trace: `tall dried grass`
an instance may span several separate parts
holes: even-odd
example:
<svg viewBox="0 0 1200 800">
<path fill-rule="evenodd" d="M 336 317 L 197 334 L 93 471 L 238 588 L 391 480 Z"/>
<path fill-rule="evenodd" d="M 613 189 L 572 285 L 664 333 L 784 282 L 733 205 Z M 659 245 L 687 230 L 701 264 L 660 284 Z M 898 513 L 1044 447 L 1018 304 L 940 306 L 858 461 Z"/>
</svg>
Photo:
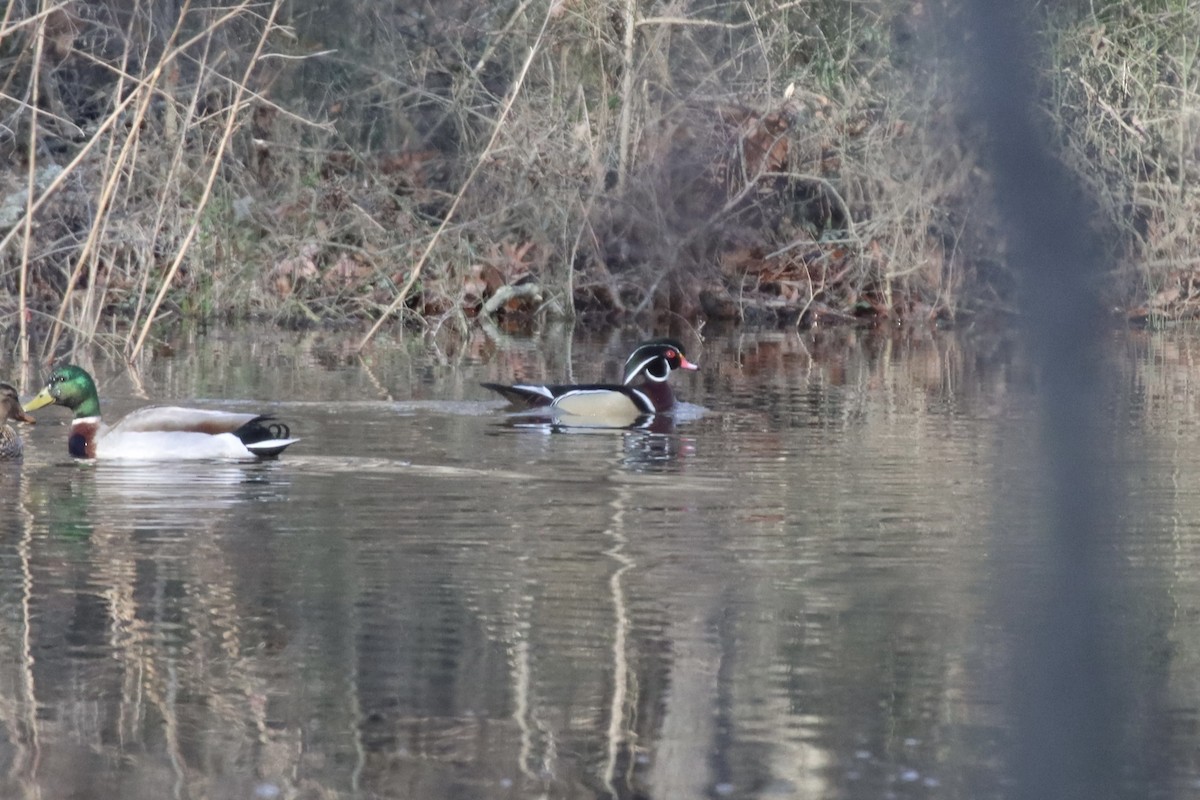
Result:
<svg viewBox="0 0 1200 800">
<path fill-rule="evenodd" d="M 1086 181 L 1092 194 L 1099 198 L 1103 231 L 1124 266 L 1107 287 L 1113 305 L 1137 320 L 1200 318 L 1200 284 L 1196 281 L 1200 258 L 1195 247 L 1200 227 L 1200 18 L 1194 4 L 1141 2 L 1133 4 L 1096 4 L 1071 15 L 1058 11 L 1047 24 L 1049 50 L 1057 58 L 1047 77 L 1053 91 L 1050 113 L 1061 135 L 1066 159 Z"/>
<path fill-rule="evenodd" d="M 935 19 L 953 14 L 954 3 L 817 0 L 648 4 L 634 0 L 519 0 L 493 5 L 443 0 L 434 16 L 357 0 L 346 4 L 225 2 L 167 11 L 149 1 L 88 3 L 16 0 L 0 22 L 0 148 L 14 167 L 0 170 L 0 277 L 13 302 L 0 308 L 48 358 L 66 331 L 135 355 L 164 319 L 261 316 L 303 323 L 373 320 L 362 344 L 389 318 L 415 325 L 467 325 L 479 315 L 521 325 L 548 315 L 680 315 L 808 324 L 860 320 L 941 322 L 980 308 L 1008 308 L 1013 290 L 986 207 L 988 178 L 975 167 L 975 129 L 958 109 L 956 76 L 939 67 L 947 32 Z M 1048 41 L 1069 71 L 1051 76 L 1061 128 L 1080 171 L 1102 185 L 1146 292 L 1186 284 L 1189 264 L 1172 260 L 1192 234 L 1182 211 L 1191 196 L 1195 21 L 1181 11 L 1136 24 L 1136 12 L 1105 7 L 1101 18 L 1075 7 L 1048 15 Z M 1107 53 L 1136 53 L 1121 82 Z"/>
<path fill-rule="evenodd" d="M 4 183 L 5 205 L 0 251 L 6 274 L 11 262 L 9 244 L 19 240 L 18 316 L 23 327 L 28 320 L 44 335 L 41 355 L 53 354 L 64 328 L 89 339 L 102 338 L 132 357 L 142 348 L 169 290 L 192 293 L 196 287 L 228 280 L 220 268 L 206 269 L 191 248 L 209 217 L 214 196 L 230 191 L 218 178 L 227 170 L 240 122 L 252 102 L 263 104 L 263 50 L 268 37 L 281 33 L 274 21 L 282 2 L 265 7 L 248 1 L 194 10 L 185 2 L 177 16 L 164 18 L 152 3 L 56 4 L 42 0 L 36 4 L 12 4 L 0 30 L 9 90 L 3 98 L 5 126 L 13 135 L 0 143 L 16 163 L 24 162 L 27 180 L 19 191 Z M 124 335 L 102 329 L 115 315 L 123 319 Z"/>
</svg>

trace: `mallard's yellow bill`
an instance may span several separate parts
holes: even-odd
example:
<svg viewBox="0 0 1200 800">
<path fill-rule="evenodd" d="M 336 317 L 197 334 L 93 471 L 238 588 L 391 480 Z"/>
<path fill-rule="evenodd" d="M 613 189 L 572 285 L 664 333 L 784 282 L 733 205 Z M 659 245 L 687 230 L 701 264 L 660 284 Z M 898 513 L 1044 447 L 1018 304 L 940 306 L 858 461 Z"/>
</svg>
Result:
<svg viewBox="0 0 1200 800">
<path fill-rule="evenodd" d="M 38 394 L 24 405 L 25 411 L 32 411 L 53 404 L 55 401 L 48 388 L 43 388 Z"/>
</svg>

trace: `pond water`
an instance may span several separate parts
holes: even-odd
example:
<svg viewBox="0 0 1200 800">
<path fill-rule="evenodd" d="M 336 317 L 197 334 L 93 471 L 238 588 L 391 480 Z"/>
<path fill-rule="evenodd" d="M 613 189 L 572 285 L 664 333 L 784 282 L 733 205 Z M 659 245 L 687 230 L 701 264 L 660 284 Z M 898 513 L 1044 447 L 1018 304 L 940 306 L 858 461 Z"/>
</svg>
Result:
<svg viewBox="0 0 1200 800">
<path fill-rule="evenodd" d="M 0 796 L 58 798 L 674 798 L 996 797 L 1007 793 L 1011 638 L 1004 621 L 997 542 L 1026 512 L 1005 507 L 1038 482 L 1026 460 L 1036 439 L 1035 381 L 1011 339 L 953 334 L 707 332 L 703 344 L 681 331 L 701 371 L 672 378 L 686 410 L 672 432 L 553 432 L 512 426 L 479 381 L 615 379 L 638 330 L 596 337 L 553 334 L 525 340 L 479 330 L 463 340 L 379 340 L 359 359 L 353 334 L 244 331 L 183 335 L 132 369 L 96 353 L 75 356 L 96 375 L 110 420 L 151 400 L 278 413 L 302 439 L 281 460 L 254 464 L 77 464 L 66 457 L 66 410 L 41 409 L 22 465 L 0 465 L 0 625 Z M 1200 788 L 1200 339 L 1191 334 L 1113 334 L 1112 449 L 1123 477 L 1121 557 L 1137 590 L 1113 607 L 1113 624 L 1136 665 L 1137 718 L 1129 727 L 1139 796 L 1187 796 Z"/>
</svg>

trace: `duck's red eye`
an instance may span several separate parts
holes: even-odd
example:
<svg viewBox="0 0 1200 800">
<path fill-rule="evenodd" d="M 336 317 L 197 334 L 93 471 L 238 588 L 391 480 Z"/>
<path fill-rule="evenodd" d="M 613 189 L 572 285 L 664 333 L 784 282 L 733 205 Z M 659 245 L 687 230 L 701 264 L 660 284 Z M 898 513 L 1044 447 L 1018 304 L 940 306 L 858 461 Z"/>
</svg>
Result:
<svg viewBox="0 0 1200 800">
<path fill-rule="evenodd" d="M 672 359 L 676 358 L 677 354 L 674 350 L 668 350 L 666 353 L 666 359 Z"/>
</svg>

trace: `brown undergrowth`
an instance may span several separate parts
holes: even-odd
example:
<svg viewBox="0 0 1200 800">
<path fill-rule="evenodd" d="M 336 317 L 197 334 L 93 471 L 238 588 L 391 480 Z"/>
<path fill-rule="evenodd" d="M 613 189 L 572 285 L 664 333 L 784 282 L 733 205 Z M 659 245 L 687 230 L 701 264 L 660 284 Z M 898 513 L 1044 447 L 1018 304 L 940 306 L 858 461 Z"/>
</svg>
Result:
<svg viewBox="0 0 1200 800">
<path fill-rule="evenodd" d="M 1055 58 L 1047 72 L 1052 91 L 1051 116 L 1062 138 L 1064 158 L 1082 176 L 1101 213 L 1098 221 L 1113 252 L 1118 253 L 1119 271 L 1104 284 L 1112 308 L 1135 322 L 1200 319 L 1200 262 L 1195 245 L 1200 233 L 1200 22 L 1194 4 L 1146 3 L 1099 4 L 1078 15 L 1052 8 L 1047 30 L 1048 51 Z"/>
<path fill-rule="evenodd" d="M 0 21 L 0 63 L 3 67 L 0 191 L 0 312 L 39 333 L 49 351 L 62 331 L 109 339 L 130 354 L 142 346 L 153 324 L 175 317 L 260 317 L 317 324 L 396 318 L 417 326 L 460 325 L 482 315 L 520 326 L 547 316 L 617 317 L 656 314 L 802 325 L 873 322 L 943 323 L 973 311 L 1012 308 L 1014 289 L 987 211 L 988 179 L 975 163 L 976 132 L 957 110 L 954 71 L 943 68 L 944 38 L 931 18 L 954 4 L 764 0 L 652 6 L 631 0 L 527 2 L 490 5 L 448 0 L 432 16 L 355 1 L 335 9 L 318 4 L 186 3 L 170 18 L 145 5 L 17 0 Z M 1140 204 L 1137 236 L 1169 245 L 1182 237 L 1166 211 Z M 1147 286 L 1190 297 L 1186 275 L 1161 272 Z"/>
</svg>

